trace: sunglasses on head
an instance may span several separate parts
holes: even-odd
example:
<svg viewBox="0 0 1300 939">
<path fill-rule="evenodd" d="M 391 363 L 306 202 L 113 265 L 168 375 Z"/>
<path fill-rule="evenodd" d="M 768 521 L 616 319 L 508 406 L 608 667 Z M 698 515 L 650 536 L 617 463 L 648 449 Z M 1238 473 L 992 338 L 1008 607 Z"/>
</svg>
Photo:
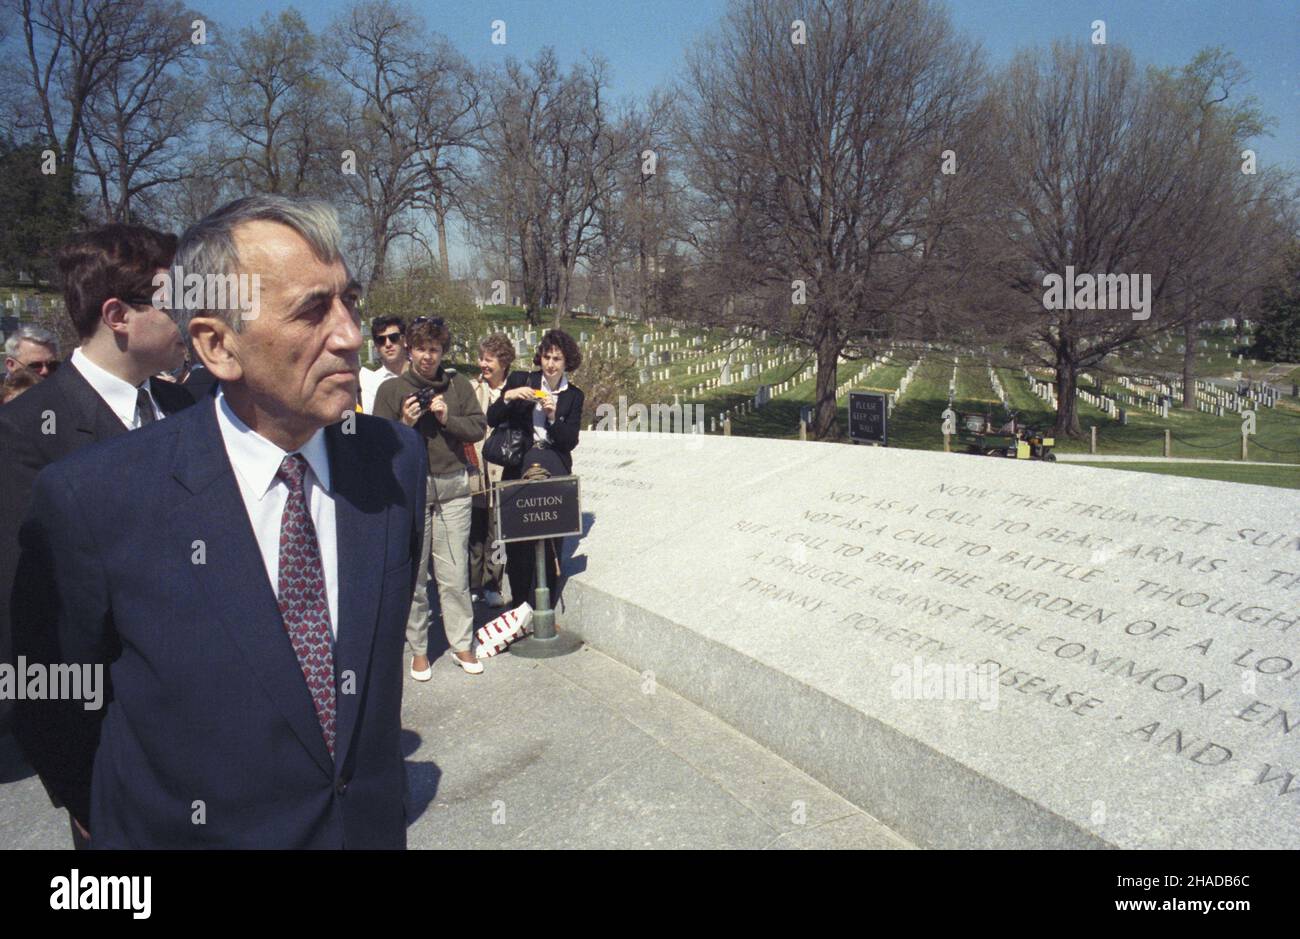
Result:
<svg viewBox="0 0 1300 939">
<path fill-rule="evenodd" d="M 400 343 L 403 334 L 399 331 L 374 336 L 374 340 L 377 345 L 386 345 L 390 343 Z"/>
<path fill-rule="evenodd" d="M 442 317 L 418 316 L 412 322 L 412 326 L 418 325 L 426 322 L 431 324 L 436 327 L 440 327 L 446 324 Z"/>
</svg>

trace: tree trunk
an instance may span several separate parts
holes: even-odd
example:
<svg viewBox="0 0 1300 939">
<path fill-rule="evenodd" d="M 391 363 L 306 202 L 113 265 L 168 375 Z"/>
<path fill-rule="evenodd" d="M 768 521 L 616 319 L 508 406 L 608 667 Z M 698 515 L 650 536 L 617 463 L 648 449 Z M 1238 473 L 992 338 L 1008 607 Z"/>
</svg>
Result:
<svg viewBox="0 0 1300 939">
<path fill-rule="evenodd" d="M 435 195 L 435 217 L 442 272 L 444 280 L 450 282 L 451 276 L 450 272 L 446 222 L 447 210 L 440 192 Z"/>
<path fill-rule="evenodd" d="M 526 223 L 521 234 L 520 247 L 521 277 L 526 320 L 531 325 L 536 325 L 536 316 L 541 292 L 538 288 L 538 277 L 533 260 L 533 247 L 529 223 Z"/>
<path fill-rule="evenodd" d="M 563 262 L 558 274 L 558 280 L 557 301 L 553 324 L 554 329 L 561 329 L 561 321 L 568 308 L 573 269 L 576 264 L 576 258 L 574 262 Z"/>
<path fill-rule="evenodd" d="M 381 283 L 384 279 L 386 271 L 387 226 L 383 224 L 376 224 L 372 230 L 372 242 L 375 254 L 370 284 Z"/>
<path fill-rule="evenodd" d="M 1078 369 L 1073 357 L 1072 344 L 1064 341 L 1056 349 L 1056 368 L 1057 416 L 1054 432 L 1055 437 L 1083 438 L 1083 434 L 1078 418 L 1076 394 L 1078 379 Z"/>
<path fill-rule="evenodd" d="M 617 303 L 616 298 L 617 294 L 616 273 L 616 269 L 611 255 L 608 286 L 609 290 L 608 300 L 609 300 L 608 308 L 611 315 L 617 308 Z"/>
<path fill-rule="evenodd" d="M 1182 409 L 1187 410 L 1195 410 L 1195 360 L 1196 326 L 1195 319 L 1189 316 L 1184 328 L 1184 335 L 1185 347 L 1182 370 L 1184 387 Z"/>
<path fill-rule="evenodd" d="M 816 374 L 813 430 L 815 440 L 837 439 L 840 435 L 837 412 L 836 392 L 838 359 L 844 347 L 835 329 L 825 328 L 816 346 Z"/>
</svg>

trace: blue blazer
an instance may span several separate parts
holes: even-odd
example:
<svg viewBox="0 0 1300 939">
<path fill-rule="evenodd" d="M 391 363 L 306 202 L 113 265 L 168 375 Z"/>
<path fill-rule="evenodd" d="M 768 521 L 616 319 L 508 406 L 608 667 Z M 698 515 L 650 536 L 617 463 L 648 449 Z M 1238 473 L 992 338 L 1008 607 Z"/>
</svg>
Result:
<svg viewBox="0 0 1300 939">
<path fill-rule="evenodd" d="M 286 632 L 209 399 L 171 418 L 84 450 L 43 470 L 35 481 L 32 509 L 20 533 L 21 551 L 13 599 L 15 652 L 37 662 L 102 664 L 111 689 L 103 710 L 85 710 L 82 702 L 22 702 L 17 715 L 18 740 L 48 788 L 91 830 L 91 848 L 403 848 L 405 844 L 405 770 L 400 745 L 404 631 L 420 556 L 427 456 L 418 434 L 396 423 L 358 414 L 352 434 L 336 424 L 325 429 L 336 513 L 339 577 L 336 677 L 339 685 L 336 754 L 330 759 L 302 672 Z"/>
</svg>

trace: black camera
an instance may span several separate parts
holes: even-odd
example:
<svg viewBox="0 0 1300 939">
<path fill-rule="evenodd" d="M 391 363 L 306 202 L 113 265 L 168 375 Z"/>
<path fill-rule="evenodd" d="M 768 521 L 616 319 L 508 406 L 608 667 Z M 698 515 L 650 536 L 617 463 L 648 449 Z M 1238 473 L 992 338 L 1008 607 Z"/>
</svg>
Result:
<svg viewBox="0 0 1300 939">
<path fill-rule="evenodd" d="M 434 397 L 445 392 L 449 387 L 456 373 L 455 368 L 444 368 L 441 381 L 436 381 L 431 385 L 417 388 L 413 394 L 420 406 L 421 412 L 427 411 Z"/>
</svg>

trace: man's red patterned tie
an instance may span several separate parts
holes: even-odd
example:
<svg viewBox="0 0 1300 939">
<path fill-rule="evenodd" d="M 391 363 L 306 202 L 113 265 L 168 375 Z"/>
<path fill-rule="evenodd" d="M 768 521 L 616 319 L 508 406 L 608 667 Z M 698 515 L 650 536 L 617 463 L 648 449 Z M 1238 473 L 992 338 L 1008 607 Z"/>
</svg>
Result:
<svg viewBox="0 0 1300 939">
<path fill-rule="evenodd" d="M 279 553 L 279 603 L 284 623 L 301 666 L 330 754 L 334 755 L 336 727 L 336 692 L 330 616 L 318 540 L 306 503 L 303 484 L 308 464 L 300 453 L 285 456 L 276 475 L 288 485 L 289 494 L 282 517 Z"/>
</svg>

